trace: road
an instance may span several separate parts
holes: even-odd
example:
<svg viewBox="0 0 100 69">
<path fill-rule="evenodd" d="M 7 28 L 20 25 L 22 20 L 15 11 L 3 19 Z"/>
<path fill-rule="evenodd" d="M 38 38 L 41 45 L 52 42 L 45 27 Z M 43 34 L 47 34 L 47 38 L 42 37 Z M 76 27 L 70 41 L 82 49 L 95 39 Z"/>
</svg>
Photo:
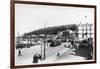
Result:
<svg viewBox="0 0 100 69">
<path fill-rule="evenodd" d="M 85 58 L 83 57 L 78 56 L 74 55 L 76 53 L 72 51 L 74 50 L 73 49 L 67 48 L 63 47 L 65 46 L 59 45 L 61 46 L 53 47 L 46 47 L 46 59 L 41 61 L 39 60 L 38 64 L 52 63 L 63 62 L 79 61 L 82 61 L 80 60 L 84 61 Z M 16 51 L 15 54 L 16 52 L 15 57 L 15 64 L 18 65 L 27 65 L 34 64 L 36 63 L 32 63 L 33 59 L 33 55 L 37 53 L 40 53 L 41 55 L 41 45 L 36 45 L 38 46 L 32 46 L 29 48 L 25 48 L 21 49 L 21 54 L 23 55 L 19 56 L 18 55 L 18 51 L 20 50 L 16 49 Z M 60 55 L 58 58 L 57 55 L 58 51 L 60 54 Z"/>
</svg>

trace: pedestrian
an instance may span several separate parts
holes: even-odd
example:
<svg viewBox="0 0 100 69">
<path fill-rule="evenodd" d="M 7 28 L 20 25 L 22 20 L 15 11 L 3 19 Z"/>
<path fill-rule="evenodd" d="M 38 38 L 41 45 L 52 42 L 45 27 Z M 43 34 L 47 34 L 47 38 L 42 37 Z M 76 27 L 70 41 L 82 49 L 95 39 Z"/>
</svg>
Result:
<svg viewBox="0 0 100 69">
<path fill-rule="evenodd" d="M 18 56 L 21 56 L 21 50 L 18 51 Z"/>
</svg>

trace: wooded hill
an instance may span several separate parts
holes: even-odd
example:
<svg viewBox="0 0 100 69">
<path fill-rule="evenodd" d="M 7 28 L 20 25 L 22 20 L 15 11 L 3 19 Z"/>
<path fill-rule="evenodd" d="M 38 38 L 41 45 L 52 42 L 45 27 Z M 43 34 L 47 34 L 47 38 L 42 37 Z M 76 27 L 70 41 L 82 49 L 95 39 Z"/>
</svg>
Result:
<svg viewBox="0 0 100 69">
<path fill-rule="evenodd" d="M 24 36 L 30 35 L 34 35 L 47 34 L 47 35 L 50 34 L 50 35 L 53 34 L 55 35 L 59 32 L 67 30 L 72 30 L 73 31 L 77 30 L 77 25 L 76 24 L 72 24 L 70 25 L 66 25 L 56 26 L 44 28 L 38 29 L 24 34 Z"/>
</svg>

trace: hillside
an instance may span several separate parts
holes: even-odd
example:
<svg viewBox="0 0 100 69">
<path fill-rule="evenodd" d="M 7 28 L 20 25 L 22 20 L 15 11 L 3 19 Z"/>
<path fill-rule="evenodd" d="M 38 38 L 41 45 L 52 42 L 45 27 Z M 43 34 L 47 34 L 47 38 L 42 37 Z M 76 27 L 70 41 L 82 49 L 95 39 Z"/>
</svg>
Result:
<svg viewBox="0 0 100 69">
<path fill-rule="evenodd" d="M 76 24 L 72 24 L 70 25 L 66 25 L 56 26 L 44 28 L 38 29 L 24 34 L 24 36 L 35 34 L 33 35 L 45 34 L 43 33 L 48 34 L 56 34 L 61 31 L 68 30 L 72 30 L 73 31 L 77 30 L 77 25 Z"/>
</svg>

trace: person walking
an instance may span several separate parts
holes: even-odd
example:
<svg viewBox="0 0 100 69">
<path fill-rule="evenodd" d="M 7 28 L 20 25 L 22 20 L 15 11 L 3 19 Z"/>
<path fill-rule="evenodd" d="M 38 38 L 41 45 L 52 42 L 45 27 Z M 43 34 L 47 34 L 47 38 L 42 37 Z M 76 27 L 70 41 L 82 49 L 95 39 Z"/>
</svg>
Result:
<svg viewBox="0 0 100 69">
<path fill-rule="evenodd" d="M 18 56 L 21 56 L 21 50 L 18 51 Z"/>
</svg>

